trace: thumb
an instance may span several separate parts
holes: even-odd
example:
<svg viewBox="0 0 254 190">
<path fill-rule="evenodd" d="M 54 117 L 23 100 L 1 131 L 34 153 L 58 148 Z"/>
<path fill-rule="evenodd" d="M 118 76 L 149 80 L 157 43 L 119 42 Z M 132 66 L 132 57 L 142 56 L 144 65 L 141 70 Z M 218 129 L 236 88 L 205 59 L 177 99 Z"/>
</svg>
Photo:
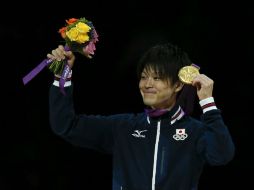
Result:
<svg viewBox="0 0 254 190">
<path fill-rule="evenodd" d="M 66 51 L 65 53 L 65 57 L 66 55 L 68 65 L 72 68 L 74 64 L 75 58 L 75 56 L 72 51 Z"/>
</svg>

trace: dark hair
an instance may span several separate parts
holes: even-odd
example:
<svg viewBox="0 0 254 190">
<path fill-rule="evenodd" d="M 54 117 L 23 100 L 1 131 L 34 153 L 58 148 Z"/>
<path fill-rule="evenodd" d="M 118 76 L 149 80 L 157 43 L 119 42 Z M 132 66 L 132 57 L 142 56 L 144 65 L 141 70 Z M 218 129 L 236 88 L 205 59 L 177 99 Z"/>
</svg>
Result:
<svg viewBox="0 0 254 190">
<path fill-rule="evenodd" d="M 170 43 L 165 43 L 167 44 L 162 44 L 156 45 L 151 48 L 146 52 L 144 54 L 139 61 L 137 67 L 137 76 L 139 80 L 144 69 L 151 69 L 155 71 L 163 80 L 171 80 L 172 84 L 173 84 L 179 80 L 178 77 L 178 73 L 180 69 L 184 66 L 189 65 L 192 63 L 187 53 L 185 52 L 180 48 Z"/>
<path fill-rule="evenodd" d="M 137 65 L 137 76 L 140 81 L 141 75 L 144 69 L 151 69 L 157 73 L 162 80 L 170 80 L 172 85 L 179 81 L 178 74 L 179 71 L 182 67 L 193 64 L 189 57 L 187 53 L 177 46 L 170 43 L 161 44 L 154 46 L 144 53 Z M 194 87 L 190 85 L 184 85 L 182 92 L 178 93 L 177 100 L 176 104 L 180 105 L 188 116 L 189 115 L 192 114 L 194 107 L 195 95 L 196 91 Z"/>
</svg>

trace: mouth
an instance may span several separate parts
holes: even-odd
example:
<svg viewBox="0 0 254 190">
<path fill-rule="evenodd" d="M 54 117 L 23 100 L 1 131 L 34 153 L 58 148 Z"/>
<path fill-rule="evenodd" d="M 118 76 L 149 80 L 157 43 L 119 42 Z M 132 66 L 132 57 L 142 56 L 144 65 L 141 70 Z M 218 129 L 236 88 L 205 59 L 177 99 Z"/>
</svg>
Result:
<svg viewBox="0 0 254 190">
<path fill-rule="evenodd" d="M 145 97 L 148 98 L 152 98 L 156 96 L 156 93 L 154 92 L 143 92 L 144 99 Z"/>
<path fill-rule="evenodd" d="M 156 91 L 154 90 L 144 90 L 143 93 L 146 94 L 156 94 Z"/>
</svg>

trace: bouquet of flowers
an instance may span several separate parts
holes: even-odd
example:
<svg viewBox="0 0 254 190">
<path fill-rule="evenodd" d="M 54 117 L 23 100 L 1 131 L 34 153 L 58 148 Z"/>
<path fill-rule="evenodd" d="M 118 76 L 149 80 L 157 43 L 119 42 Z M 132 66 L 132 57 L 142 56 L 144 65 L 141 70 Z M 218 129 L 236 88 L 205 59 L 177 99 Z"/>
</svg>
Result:
<svg viewBox="0 0 254 190">
<path fill-rule="evenodd" d="M 94 27 L 92 23 L 84 18 L 76 19 L 77 18 L 72 18 L 68 20 L 66 20 L 67 25 L 58 30 L 60 31 L 59 32 L 64 40 L 65 40 L 66 45 L 65 46 L 66 50 L 71 50 L 71 51 L 80 53 L 91 59 L 91 55 L 94 55 L 95 45 L 95 44 L 98 40 L 98 36 Z M 63 72 L 66 61 L 58 61 L 54 60 L 50 65 L 49 68 L 54 74 L 61 75 Z"/>
<path fill-rule="evenodd" d="M 95 49 L 95 44 L 98 40 L 98 35 L 92 23 L 84 18 L 76 19 L 78 18 L 72 18 L 70 19 L 66 20 L 66 24 L 64 27 L 60 28 L 58 32 L 60 33 L 65 42 L 65 50 L 68 51 L 70 50 L 74 52 L 77 52 L 91 59 L 94 54 Z M 60 88 L 63 89 L 64 84 L 67 77 L 70 71 L 70 67 L 68 65 L 66 60 L 56 61 L 58 60 L 45 59 L 35 68 L 23 78 L 23 83 L 26 84 L 42 70 L 45 66 L 49 66 L 50 71 L 51 71 L 56 75 L 61 75 L 60 82 Z"/>
</svg>

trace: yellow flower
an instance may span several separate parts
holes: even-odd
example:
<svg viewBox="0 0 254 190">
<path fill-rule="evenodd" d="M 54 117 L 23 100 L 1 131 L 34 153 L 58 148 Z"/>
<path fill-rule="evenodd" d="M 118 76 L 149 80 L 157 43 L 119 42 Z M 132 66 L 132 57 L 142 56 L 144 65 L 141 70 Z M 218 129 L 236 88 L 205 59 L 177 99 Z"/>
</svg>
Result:
<svg viewBox="0 0 254 190">
<path fill-rule="evenodd" d="M 78 22 L 76 25 L 77 30 L 81 33 L 85 33 L 89 32 L 91 28 L 86 24 L 82 22 Z"/>
<path fill-rule="evenodd" d="M 86 34 L 79 34 L 76 41 L 79 43 L 84 43 L 88 41 L 89 41 L 89 36 Z"/>
<path fill-rule="evenodd" d="M 76 24 L 74 28 L 73 26 L 68 32 L 67 30 L 66 35 L 71 41 L 75 41 L 79 43 L 83 43 L 87 41 L 89 41 L 88 31 L 89 32 L 91 28 L 91 26 L 90 28 L 87 24 L 80 22 Z"/>
<path fill-rule="evenodd" d="M 76 27 L 71 28 L 68 32 L 67 30 L 66 35 L 71 41 L 76 41 L 78 37 L 79 33 L 79 32 Z"/>
</svg>

